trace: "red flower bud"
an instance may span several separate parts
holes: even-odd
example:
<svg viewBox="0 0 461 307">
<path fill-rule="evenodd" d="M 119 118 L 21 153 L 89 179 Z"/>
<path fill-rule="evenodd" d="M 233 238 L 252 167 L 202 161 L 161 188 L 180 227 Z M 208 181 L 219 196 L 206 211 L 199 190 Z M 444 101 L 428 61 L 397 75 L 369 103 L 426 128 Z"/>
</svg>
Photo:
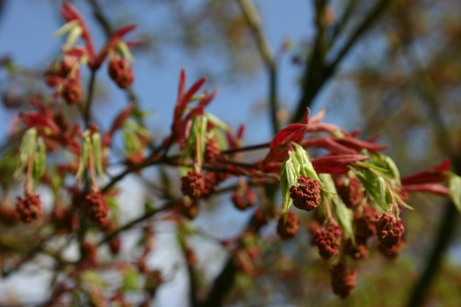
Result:
<svg viewBox="0 0 461 307">
<path fill-rule="evenodd" d="M 215 137 L 213 137 L 206 142 L 204 157 L 205 162 L 212 163 L 216 161 L 216 159 L 220 152 L 219 145 Z"/>
<path fill-rule="evenodd" d="M 82 100 L 83 92 L 81 83 L 79 78 L 71 78 L 73 79 L 68 79 L 63 82 L 63 86 L 61 92 L 61 94 L 65 101 L 69 104 L 74 104 Z"/>
<path fill-rule="evenodd" d="M 188 199 L 186 198 L 182 198 L 176 203 L 176 207 L 177 209 L 179 214 L 191 220 L 195 218 L 199 212 L 199 205 L 197 201 Z"/>
<path fill-rule="evenodd" d="M 404 227 L 400 220 L 398 220 L 393 216 L 387 214 L 383 214 L 376 217 L 376 222 L 377 234 L 380 245 L 384 248 L 389 250 L 398 244 L 401 239 L 404 232 Z"/>
<path fill-rule="evenodd" d="M 356 260 L 359 260 L 368 258 L 369 252 L 368 243 L 367 245 L 366 239 L 365 239 L 361 237 L 355 237 L 355 245 L 353 245 L 351 240 L 348 240 L 345 247 L 345 252 L 351 257 Z"/>
<path fill-rule="evenodd" d="M 363 193 L 362 186 L 358 178 L 354 177 L 355 178 L 351 178 L 348 185 L 345 184 L 340 180 L 335 181 L 336 185 L 337 191 L 343 201 L 348 208 L 356 207 L 360 204 L 363 198 Z"/>
<path fill-rule="evenodd" d="M 238 188 L 232 192 L 231 199 L 233 203 L 236 208 L 243 211 L 252 206 L 256 203 L 256 196 L 255 192 L 247 187 L 242 187 L 244 188 Z"/>
<path fill-rule="evenodd" d="M 125 89 L 132 85 L 133 81 L 134 81 L 134 77 L 131 66 L 127 59 L 117 55 L 111 55 L 108 66 L 108 71 L 111 78 L 119 87 Z"/>
<path fill-rule="evenodd" d="M 322 258 L 326 260 L 330 259 L 333 256 L 339 253 L 339 248 L 343 232 L 342 228 L 338 225 L 331 225 L 325 230 L 317 230 L 313 235 L 313 240 L 314 244 L 319 248 L 319 253 Z"/>
<path fill-rule="evenodd" d="M 29 223 L 33 220 L 37 219 L 41 216 L 42 212 L 41 200 L 39 195 L 26 193 L 24 198 L 17 198 L 16 204 L 17 210 L 21 219 L 25 223 Z"/>
<path fill-rule="evenodd" d="M 319 182 L 310 178 L 306 176 L 301 176 L 298 180 L 298 187 L 292 186 L 290 189 L 290 196 L 292 199 L 295 207 L 301 210 L 312 211 L 316 209 L 319 205 L 321 200 L 320 191 L 320 186 Z"/>
<path fill-rule="evenodd" d="M 363 209 L 362 215 L 355 214 L 354 217 L 355 235 L 361 237 L 368 238 L 376 234 L 376 227 L 375 223 L 376 211 L 373 207 L 365 206 Z"/>
<path fill-rule="evenodd" d="M 118 236 L 117 236 L 113 238 L 109 241 L 109 247 L 112 255 L 114 255 L 114 256 L 119 254 L 121 247 L 121 238 Z"/>
<path fill-rule="evenodd" d="M 292 238 L 298 233 L 299 229 L 299 220 L 297 216 L 294 212 L 288 211 L 286 220 L 284 223 L 284 218 L 283 214 L 280 214 L 280 215 L 277 226 L 277 232 L 282 240 L 287 240 Z"/>
<path fill-rule="evenodd" d="M 100 191 L 95 192 L 91 192 L 85 196 L 82 206 L 83 210 L 88 217 L 99 224 L 103 225 L 106 217 L 108 216 L 109 207 L 104 197 Z"/>
<path fill-rule="evenodd" d="M 182 177 L 181 176 L 182 186 L 181 188 L 184 195 L 188 196 L 192 199 L 198 199 L 202 194 L 205 188 L 205 181 L 204 176 L 203 174 L 196 171 L 189 171 L 187 175 Z"/>
<path fill-rule="evenodd" d="M 333 293 L 344 299 L 350 296 L 353 290 L 356 286 L 356 275 L 357 275 L 355 270 L 346 271 L 342 264 L 337 264 L 330 270 L 332 278 L 332 287 Z"/>
</svg>

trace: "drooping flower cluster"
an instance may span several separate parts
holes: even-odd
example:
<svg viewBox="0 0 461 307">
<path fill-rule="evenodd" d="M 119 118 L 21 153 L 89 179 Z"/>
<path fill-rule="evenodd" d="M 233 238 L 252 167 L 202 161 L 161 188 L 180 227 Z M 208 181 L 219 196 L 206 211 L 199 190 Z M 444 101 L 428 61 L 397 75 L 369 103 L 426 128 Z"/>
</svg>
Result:
<svg viewBox="0 0 461 307">
<path fill-rule="evenodd" d="M 390 250 L 394 247 L 399 244 L 405 230 L 401 220 L 398 220 L 393 216 L 385 213 L 376 217 L 376 226 L 378 239 L 381 246 L 386 249 Z"/>
<path fill-rule="evenodd" d="M 38 219 L 42 214 L 42 208 L 40 196 L 36 194 L 26 193 L 23 198 L 17 198 L 16 205 L 17 211 L 19 215 L 21 220 L 25 223 L 30 223 L 34 220 Z"/>
<path fill-rule="evenodd" d="M 355 177 L 348 179 L 348 184 L 345 184 L 343 180 L 336 180 L 336 188 L 338 193 L 348 208 L 352 208 L 359 205 L 363 198 L 363 189 L 359 179 Z"/>
<path fill-rule="evenodd" d="M 111 54 L 108 65 L 108 73 L 111 78 L 119 87 L 123 89 L 127 88 L 131 86 L 134 80 L 134 76 L 132 70 L 132 68 L 128 60 L 128 59 L 116 54 Z"/>
<path fill-rule="evenodd" d="M 184 195 L 188 196 L 192 199 L 199 199 L 202 194 L 205 187 L 205 179 L 203 174 L 194 170 L 188 172 L 186 176 L 181 177 L 181 183 L 182 181 L 181 189 Z"/>
<path fill-rule="evenodd" d="M 294 206 L 301 210 L 312 211 L 316 209 L 319 205 L 321 200 L 320 191 L 320 186 L 319 182 L 310 178 L 306 176 L 301 176 L 298 180 L 298 187 L 292 186 L 290 189 L 290 197 L 292 198 Z"/>
<path fill-rule="evenodd" d="M 107 216 L 109 211 L 109 207 L 105 198 L 99 190 L 95 192 L 91 192 L 85 195 L 81 205 L 83 210 L 88 217 L 98 224 L 103 225 Z"/>
<path fill-rule="evenodd" d="M 205 146 L 204 160 L 208 163 L 213 163 L 217 160 L 216 159 L 220 153 L 220 150 L 219 145 L 216 139 L 216 137 L 211 137 L 213 138 L 208 139 Z"/>
<path fill-rule="evenodd" d="M 231 193 L 231 199 L 235 207 L 240 210 L 245 210 L 248 208 L 253 206 L 256 202 L 256 193 L 251 189 L 245 186 L 246 187 L 238 188 Z"/>
<path fill-rule="evenodd" d="M 320 256 L 324 259 L 327 260 L 333 256 L 339 253 L 339 249 L 341 242 L 343 232 L 342 228 L 338 225 L 332 224 L 325 230 L 316 230 L 313 234 L 313 243 L 318 247 Z"/>
<path fill-rule="evenodd" d="M 282 240 L 288 240 L 292 238 L 298 233 L 299 229 L 299 224 L 300 224 L 299 220 L 297 216 L 294 212 L 290 211 L 286 213 L 288 214 L 285 221 L 283 214 L 281 214 L 278 220 L 277 227 L 277 232 L 279 236 Z"/>
<path fill-rule="evenodd" d="M 355 270 L 346 271 L 345 267 L 341 264 L 337 264 L 330 270 L 332 278 L 332 285 L 333 293 L 344 299 L 350 296 L 353 290 L 356 286 L 356 280 L 357 274 Z"/>
</svg>

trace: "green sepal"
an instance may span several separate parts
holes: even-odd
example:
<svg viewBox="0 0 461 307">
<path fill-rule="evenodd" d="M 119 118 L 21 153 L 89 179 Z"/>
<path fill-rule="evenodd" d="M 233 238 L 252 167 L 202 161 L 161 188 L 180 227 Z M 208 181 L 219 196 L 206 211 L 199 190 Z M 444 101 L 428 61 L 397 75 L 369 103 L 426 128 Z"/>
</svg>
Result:
<svg viewBox="0 0 461 307">
<path fill-rule="evenodd" d="M 38 137 L 37 141 L 38 147 L 38 153 L 37 151 L 34 157 L 34 177 L 37 181 L 38 180 L 45 174 L 46 168 L 46 146 L 42 138 Z"/>
<path fill-rule="evenodd" d="M 92 143 L 93 155 L 95 168 L 96 170 L 97 175 L 101 180 L 104 176 L 103 163 L 102 147 L 101 142 L 101 135 L 96 132 L 91 135 Z"/>
<path fill-rule="evenodd" d="M 27 166 L 30 157 L 35 154 L 36 143 L 37 139 L 37 130 L 34 128 L 29 128 L 24 134 L 22 138 L 20 147 L 19 152 L 19 165 L 15 172 L 13 176 L 14 178 L 18 178 L 22 173 Z"/>
<path fill-rule="evenodd" d="M 90 150 L 91 144 L 91 140 L 88 131 L 85 131 L 82 136 L 83 136 L 83 139 L 82 152 L 78 170 L 76 176 L 75 176 L 77 180 L 81 180 L 87 168 Z"/>
<path fill-rule="evenodd" d="M 296 161 L 293 157 L 294 153 L 290 152 L 288 157 L 282 166 L 281 175 L 281 186 L 283 198 L 283 208 L 284 218 L 286 218 L 288 212 L 292 204 L 292 200 L 290 196 L 290 191 L 289 191 L 292 186 L 297 186 L 297 182 L 299 175 L 299 171 Z"/>
<path fill-rule="evenodd" d="M 133 292 L 137 290 L 139 282 L 139 275 L 138 271 L 132 268 L 128 268 L 130 269 L 125 270 L 123 274 L 122 281 L 122 288 L 123 292 L 131 291 Z"/>
</svg>

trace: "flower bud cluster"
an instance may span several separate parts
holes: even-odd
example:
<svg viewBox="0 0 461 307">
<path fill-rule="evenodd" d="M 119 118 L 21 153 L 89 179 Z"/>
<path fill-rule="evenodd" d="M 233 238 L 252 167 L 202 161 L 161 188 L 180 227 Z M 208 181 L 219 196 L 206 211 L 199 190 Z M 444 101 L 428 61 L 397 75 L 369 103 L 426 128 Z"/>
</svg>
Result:
<svg viewBox="0 0 461 307">
<path fill-rule="evenodd" d="M 277 232 L 279 236 L 282 240 L 288 240 L 292 238 L 298 233 L 300 225 L 299 219 L 295 213 L 291 211 L 290 210 L 287 214 L 286 221 L 285 220 L 283 214 L 281 214 L 278 220 L 277 227 Z"/>
<path fill-rule="evenodd" d="M 376 226 L 378 239 L 381 246 L 386 249 L 390 250 L 399 244 L 405 230 L 401 220 L 397 220 L 394 216 L 385 213 L 376 217 Z"/>
<path fill-rule="evenodd" d="M 310 178 L 306 176 L 301 176 L 298 180 L 298 187 L 292 186 L 290 189 L 290 197 L 292 198 L 294 206 L 300 210 L 311 211 L 315 210 L 319 205 L 321 200 L 320 191 L 320 185 L 318 181 Z"/>
<path fill-rule="evenodd" d="M 316 230 L 313 234 L 313 241 L 314 245 L 318 247 L 320 256 L 324 259 L 327 260 L 333 256 L 338 254 L 343 232 L 342 228 L 338 225 L 332 224 L 325 230 Z"/>
<path fill-rule="evenodd" d="M 356 286 L 356 280 L 357 274 L 355 270 L 346 271 L 345 267 L 341 264 L 336 264 L 338 265 L 333 266 L 330 271 L 332 278 L 332 288 L 334 293 L 343 299 L 347 298 L 352 294 L 353 290 Z"/>
<path fill-rule="evenodd" d="M 184 195 L 188 196 L 192 199 L 197 199 L 201 197 L 206 185 L 205 179 L 203 174 L 194 170 L 188 172 L 186 176 L 181 177 L 181 180 L 182 184 L 181 189 Z"/>
<path fill-rule="evenodd" d="M 108 67 L 108 73 L 111 78 L 120 88 L 124 89 L 130 87 L 134 81 L 134 77 L 131 65 L 127 59 L 118 55 L 114 54 L 110 56 Z"/>
<path fill-rule="evenodd" d="M 17 198 L 16 204 L 16 208 L 22 222 L 26 223 L 30 223 L 34 220 L 38 219 L 42 214 L 42 208 L 40 196 L 35 194 L 27 193 L 27 191 L 23 198 Z"/>
</svg>

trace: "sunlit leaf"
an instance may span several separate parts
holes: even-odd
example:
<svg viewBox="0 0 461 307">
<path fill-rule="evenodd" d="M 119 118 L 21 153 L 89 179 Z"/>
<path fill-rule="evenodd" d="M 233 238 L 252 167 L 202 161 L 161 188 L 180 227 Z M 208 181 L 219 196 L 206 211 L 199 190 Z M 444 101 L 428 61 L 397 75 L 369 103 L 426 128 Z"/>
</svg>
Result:
<svg viewBox="0 0 461 307">
<path fill-rule="evenodd" d="M 449 185 L 450 195 L 453 202 L 461 214 L 461 177 L 457 176 L 458 175 L 453 175 L 449 180 Z"/>
</svg>

